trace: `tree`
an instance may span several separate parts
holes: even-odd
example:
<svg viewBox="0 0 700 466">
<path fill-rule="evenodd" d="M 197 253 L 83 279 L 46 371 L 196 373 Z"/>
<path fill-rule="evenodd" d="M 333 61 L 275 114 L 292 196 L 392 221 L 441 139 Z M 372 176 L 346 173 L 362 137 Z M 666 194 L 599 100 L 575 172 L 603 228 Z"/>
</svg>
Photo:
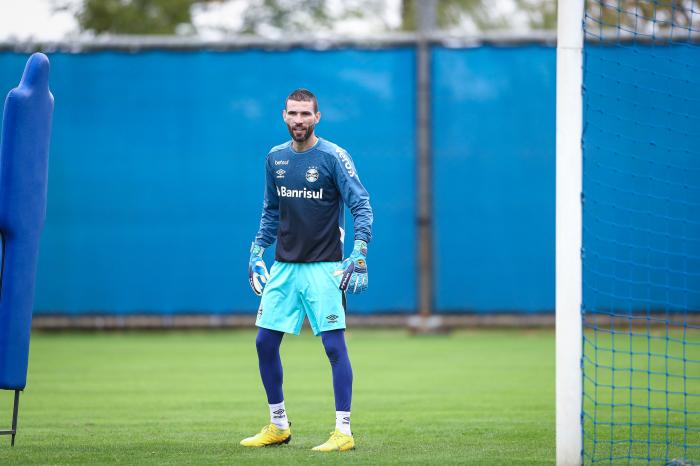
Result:
<svg viewBox="0 0 700 466">
<path fill-rule="evenodd" d="M 591 31 L 599 30 L 602 36 L 607 32 L 613 32 L 616 36 L 621 28 L 625 31 L 650 35 L 657 33 L 668 33 L 672 31 L 674 39 L 679 39 L 684 35 L 689 36 L 700 27 L 700 17 L 697 13 L 696 0 L 618 0 L 614 2 L 599 0 L 587 2 L 586 12 L 588 27 Z"/>
<path fill-rule="evenodd" d="M 148 34 L 174 34 L 178 25 L 191 23 L 190 8 L 194 0 L 135 0 L 127 2 L 118 0 L 86 0 L 78 18 L 82 28 L 99 33 Z"/>
<path fill-rule="evenodd" d="M 66 0 L 53 0 L 53 11 L 71 11 L 78 21 L 81 30 L 97 33 L 128 34 L 175 34 L 180 25 L 191 25 L 191 7 L 198 0 L 84 0 L 80 1 Z"/>
<path fill-rule="evenodd" d="M 373 18 L 386 7 L 386 0 L 344 0 L 341 9 L 336 3 L 326 0 L 251 0 L 245 15 L 243 31 L 249 33 L 258 33 L 266 28 L 272 27 L 278 31 L 295 32 L 307 32 L 321 29 L 332 30 L 335 23 L 350 17 L 365 19 Z M 499 2 L 492 0 L 436 0 L 436 28 L 441 29 L 457 28 L 466 26 L 470 31 L 480 31 L 511 28 L 514 21 L 496 7 Z M 527 18 L 528 27 L 535 29 L 550 29 L 556 27 L 556 0 L 515 0 L 515 4 Z M 401 0 L 400 5 L 401 23 L 397 29 L 405 31 L 416 31 L 416 4 L 423 0 Z M 385 30 L 391 29 L 385 22 Z"/>
<path fill-rule="evenodd" d="M 506 29 L 509 24 L 506 18 L 499 17 L 493 13 L 493 3 L 486 0 L 436 0 L 436 29 L 448 29 L 461 26 L 466 23 L 473 29 L 480 31 L 492 29 Z M 422 0 L 403 0 L 401 3 L 402 29 L 406 31 L 416 31 L 416 13 L 417 3 Z"/>
<path fill-rule="evenodd" d="M 341 2 L 330 2 L 326 0 L 250 0 L 243 18 L 243 25 L 240 31 L 244 33 L 263 35 L 267 32 L 273 31 L 277 33 L 298 33 L 331 32 L 336 24 L 340 21 L 352 18 L 359 19 L 369 19 L 368 16 L 375 15 L 383 9 L 385 0 L 348 0 Z"/>
<path fill-rule="evenodd" d="M 554 0 L 545 1 L 539 0 L 516 0 L 516 4 L 519 10 L 526 14 L 528 19 L 528 24 L 531 29 L 540 30 L 555 30 L 557 26 L 557 2 Z"/>
<path fill-rule="evenodd" d="M 192 18 L 193 6 L 215 8 L 229 1 L 245 5 L 242 18 L 221 29 L 223 33 L 232 34 L 242 33 L 266 36 L 279 36 L 283 34 L 332 32 L 340 22 L 355 19 L 380 25 L 374 29 L 412 31 L 416 29 L 415 12 L 418 0 L 400 0 L 400 25 L 391 27 L 382 14 L 387 9 L 387 0 L 190 0 L 52 0 L 55 10 L 68 10 L 74 13 L 82 30 L 98 33 L 127 34 L 173 34 L 183 29 L 193 31 Z M 463 28 L 473 32 L 497 29 L 509 29 L 514 23 L 514 17 L 500 12 L 498 6 L 504 1 L 488 0 L 436 0 L 436 20 L 438 29 Z M 528 26 L 533 29 L 554 28 L 556 15 L 556 0 L 513 0 L 518 7 L 520 15 L 526 15 Z"/>
</svg>

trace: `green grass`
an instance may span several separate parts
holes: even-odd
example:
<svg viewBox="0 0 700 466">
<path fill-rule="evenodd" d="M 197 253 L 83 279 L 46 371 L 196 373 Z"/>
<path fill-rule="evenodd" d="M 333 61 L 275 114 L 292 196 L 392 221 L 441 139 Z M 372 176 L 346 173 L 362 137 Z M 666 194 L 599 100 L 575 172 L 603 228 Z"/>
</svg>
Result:
<svg viewBox="0 0 700 466">
<path fill-rule="evenodd" d="M 584 410 L 588 413 L 584 421 L 584 447 L 587 462 L 610 462 L 610 458 L 620 463 L 646 464 L 649 457 L 652 464 L 662 464 L 671 459 L 700 460 L 700 437 L 697 432 L 700 427 L 700 332 L 693 330 L 672 329 L 667 332 L 661 327 L 649 331 L 637 327 L 631 335 L 628 328 L 622 327 L 611 333 L 610 328 L 603 326 L 599 332 L 587 328 L 584 348 Z M 694 430 L 685 430 L 686 426 Z"/>
<path fill-rule="evenodd" d="M 286 446 L 255 450 L 241 447 L 238 440 L 259 430 L 268 420 L 268 410 L 257 367 L 253 331 L 146 333 L 35 333 L 32 338 L 28 386 L 21 399 L 19 433 L 15 448 L 9 448 L 9 437 L 0 437 L 0 464 L 286 464 L 552 464 L 554 460 L 554 335 L 552 331 L 467 331 L 446 336 L 410 337 L 403 331 L 354 331 L 348 331 L 348 344 L 355 377 L 351 419 L 358 449 L 341 455 L 312 453 L 309 448 L 326 440 L 334 425 L 334 407 L 330 369 L 320 340 L 304 332 L 301 337 L 286 337 L 282 347 L 287 408 L 293 424 L 293 441 Z M 11 393 L 3 391 L 0 395 L 0 429 L 10 427 Z"/>
</svg>

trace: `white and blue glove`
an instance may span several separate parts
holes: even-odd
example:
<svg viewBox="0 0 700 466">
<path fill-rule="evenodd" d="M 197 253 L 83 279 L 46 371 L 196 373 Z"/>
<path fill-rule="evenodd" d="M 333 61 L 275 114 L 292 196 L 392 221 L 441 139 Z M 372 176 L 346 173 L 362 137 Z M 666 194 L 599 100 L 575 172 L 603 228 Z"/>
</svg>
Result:
<svg viewBox="0 0 700 466">
<path fill-rule="evenodd" d="M 256 295 L 261 296 L 264 288 L 269 278 L 269 274 L 263 259 L 264 248 L 261 246 L 254 243 L 251 246 L 248 271 L 250 286 Z"/>
<path fill-rule="evenodd" d="M 355 240 L 353 250 L 350 256 L 343 261 L 340 270 L 336 271 L 336 275 L 342 275 L 339 287 L 342 291 L 346 291 L 349 293 L 358 294 L 367 290 L 368 284 L 368 275 L 366 259 L 367 251 L 367 242 L 360 240 Z"/>
</svg>

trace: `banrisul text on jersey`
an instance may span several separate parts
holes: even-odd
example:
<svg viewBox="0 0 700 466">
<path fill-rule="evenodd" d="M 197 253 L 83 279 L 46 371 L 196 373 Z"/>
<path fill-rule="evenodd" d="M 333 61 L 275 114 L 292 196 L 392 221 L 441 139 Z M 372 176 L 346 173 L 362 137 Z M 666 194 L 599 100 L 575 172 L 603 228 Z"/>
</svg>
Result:
<svg viewBox="0 0 700 466">
<path fill-rule="evenodd" d="M 319 199 L 323 199 L 323 189 L 316 191 L 308 190 L 304 187 L 303 190 L 293 189 L 289 189 L 284 186 L 280 186 L 282 187 L 277 187 L 278 196 L 294 198 Z"/>
</svg>

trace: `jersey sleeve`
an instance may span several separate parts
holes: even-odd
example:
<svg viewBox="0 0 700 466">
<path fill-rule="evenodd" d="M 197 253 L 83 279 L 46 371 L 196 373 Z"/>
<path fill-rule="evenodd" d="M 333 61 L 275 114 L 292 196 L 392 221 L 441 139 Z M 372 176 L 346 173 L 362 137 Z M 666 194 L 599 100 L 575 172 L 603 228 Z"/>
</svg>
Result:
<svg viewBox="0 0 700 466">
<path fill-rule="evenodd" d="M 274 180 L 272 170 L 270 166 L 270 156 L 266 158 L 265 168 L 266 178 L 265 188 L 261 218 L 258 232 L 255 238 L 255 243 L 265 248 L 273 244 L 276 240 L 279 222 L 279 199 Z"/>
<path fill-rule="evenodd" d="M 371 239 L 371 228 L 373 221 L 373 212 L 369 200 L 369 194 L 361 182 L 358 175 L 353 162 L 348 153 L 342 149 L 337 150 L 338 157 L 334 157 L 335 164 L 334 165 L 335 179 L 344 203 L 348 206 L 353 217 L 354 223 L 354 240 L 362 240 L 369 243 Z"/>
</svg>

